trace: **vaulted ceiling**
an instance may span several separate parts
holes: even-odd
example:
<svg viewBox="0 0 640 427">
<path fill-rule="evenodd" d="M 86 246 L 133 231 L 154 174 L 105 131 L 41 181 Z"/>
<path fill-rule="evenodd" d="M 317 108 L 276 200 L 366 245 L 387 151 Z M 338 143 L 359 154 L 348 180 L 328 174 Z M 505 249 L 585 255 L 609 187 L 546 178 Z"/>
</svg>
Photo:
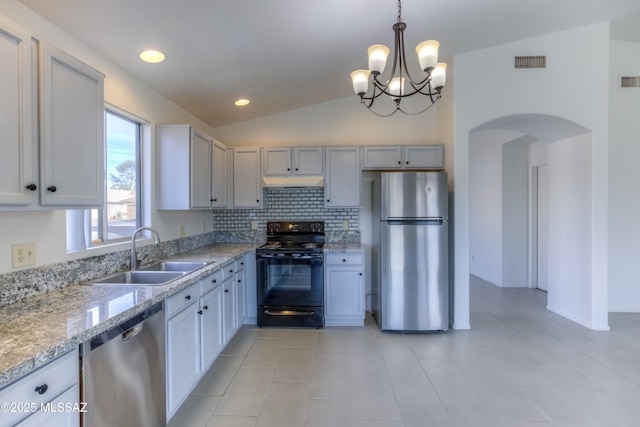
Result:
<svg viewBox="0 0 640 427">
<path fill-rule="evenodd" d="M 24 4 L 125 70 L 134 75 L 214 128 L 276 113 L 350 96 L 354 97 L 349 74 L 353 70 L 367 67 L 366 47 L 374 43 L 393 45 L 392 26 L 397 20 L 397 2 L 392 0 L 328 0 L 318 1 L 288 0 L 54 0 L 19 0 Z M 451 62 L 455 54 L 611 19 L 612 37 L 640 43 L 640 0 L 403 0 L 402 17 L 407 26 L 405 37 L 409 56 L 413 58 L 413 47 L 422 40 L 435 39 L 440 40 L 440 61 Z M 166 53 L 166 60 L 159 64 L 145 64 L 137 58 L 141 51 L 150 47 Z M 241 109 L 232 103 L 239 98 L 248 98 L 252 103 Z M 603 59 L 594 54 L 594 61 Z"/>
</svg>

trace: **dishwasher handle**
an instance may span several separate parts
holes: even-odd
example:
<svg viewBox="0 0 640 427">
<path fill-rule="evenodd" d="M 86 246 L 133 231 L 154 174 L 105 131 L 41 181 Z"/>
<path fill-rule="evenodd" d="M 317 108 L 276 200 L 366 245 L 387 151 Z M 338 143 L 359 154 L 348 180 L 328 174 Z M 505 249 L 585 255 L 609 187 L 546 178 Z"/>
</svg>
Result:
<svg viewBox="0 0 640 427">
<path fill-rule="evenodd" d="M 153 315 L 163 310 L 163 302 L 161 301 L 142 312 L 122 322 L 116 326 L 85 342 L 80 345 L 80 352 L 81 356 L 85 356 L 96 349 L 105 344 L 113 339 L 120 337 L 123 342 L 129 340 L 142 331 L 144 321 Z"/>
</svg>

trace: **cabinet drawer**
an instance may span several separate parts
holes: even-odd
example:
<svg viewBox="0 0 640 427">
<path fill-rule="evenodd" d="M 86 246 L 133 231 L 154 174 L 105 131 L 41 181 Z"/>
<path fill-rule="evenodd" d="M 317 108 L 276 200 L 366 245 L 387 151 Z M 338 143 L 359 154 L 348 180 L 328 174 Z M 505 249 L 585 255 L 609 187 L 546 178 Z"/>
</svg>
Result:
<svg viewBox="0 0 640 427">
<path fill-rule="evenodd" d="M 329 253 L 325 255 L 325 260 L 327 265 L 359 265 L 363 263 L 362 258 L 362 254 L 354 253 Z"/>
<path fill-rule="evenodd" d="M 205 278 L 200 281 L 200 294 L 201 296 L 209 292 L 222 284 L 223 280 L 223 269 L 219 269 L 209 276 Z"/>
<path fill-rule="evenodd" d="M 78 364 L 79 355 L 77 349 L 64 355 L 31 373 L 9 386 L 0 391 L 0 402 L 3 402 L 16 405 L 16 412 L 8 411 L 3 411 L 2 418 L 2 425 L 13 425 L 30 414 L 34 408 L 40 411 L 40 404 L 49 402 L 66 390 L 78 384 L 79 369 Z"/>
<path fill-rule="evenodd" d="M 225 281 L 231 277 L 236 273 L 237 269 L 237 260 L 226 265 L 221 269 L 223 272 L 223 281 Z"/>
<path fill-rule="evenodd" d="M 245 257 L 242 257 L 235 261 L 236 267 L 236 272 L 238 272 L 244 269 L 245 265 Z"/>
<path fill-rule="evenodd" d="M 166 302 L 166 315 L 167 319 L 180 312 L 185 308 L 194 303 L 198 301 L 199 293 L 199 286 L 195 284 L 168 298 Z"/>
</svg>

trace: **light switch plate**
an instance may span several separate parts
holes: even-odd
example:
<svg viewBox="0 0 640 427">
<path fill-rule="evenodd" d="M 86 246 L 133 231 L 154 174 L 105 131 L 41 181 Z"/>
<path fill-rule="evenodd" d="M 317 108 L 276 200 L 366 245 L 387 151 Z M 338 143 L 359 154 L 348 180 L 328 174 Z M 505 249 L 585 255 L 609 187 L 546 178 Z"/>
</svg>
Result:
<svg viewBox="0 0 640 427">
<path fill-rule="evenodd" d="M 12 267 L 17 268 L 35 265 L 36 263 L 35 242 L 27 242 L 29 243 L 24 243 L 12 245 Z"/>
</svg>

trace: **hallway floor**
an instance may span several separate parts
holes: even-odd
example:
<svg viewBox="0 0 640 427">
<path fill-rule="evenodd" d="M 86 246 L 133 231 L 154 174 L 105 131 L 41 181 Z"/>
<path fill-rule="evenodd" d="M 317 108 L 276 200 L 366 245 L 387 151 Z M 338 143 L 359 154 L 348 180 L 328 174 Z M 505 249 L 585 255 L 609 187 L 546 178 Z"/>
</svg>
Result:
<svg viewBox="0 0 640 427">
<path fill-rule="evenodd" d="M 243 326 L 169 424 L 173 427 L 286 426 L 341 427 L 452 426 L 563 427 L 640 426 L 640 314 L 610 314 L 611 332 L 597 332 L 586 329 L 546 310 L 546 294 L 536 289 L 501 289 L 472 276 L 471 285 L 471 330 L 431 334 L 397 334 L 380 332 L 370 316 L 364 328 L 284 329 Z"/>
</svg>

